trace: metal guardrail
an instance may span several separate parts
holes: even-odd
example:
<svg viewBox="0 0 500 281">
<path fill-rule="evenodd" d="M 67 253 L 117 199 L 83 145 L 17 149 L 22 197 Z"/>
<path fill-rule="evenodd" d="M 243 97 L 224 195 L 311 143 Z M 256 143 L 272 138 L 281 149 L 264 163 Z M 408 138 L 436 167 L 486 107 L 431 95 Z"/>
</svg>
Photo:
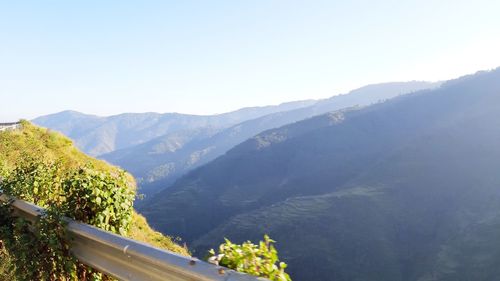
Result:
<svg viewBox="0 0 500 281">
<path fill-rule="evenodd" d="M 0 123 L 0 132 L 2 131 L 15 130 L 21 128 L 21 122 L 13 122 L 11 123 Z"/>
<path fill-rule="evenodd" d="M 152 246 L 105 231 L 92 226 L 68 219 L 67 231 L 71 238 L 70 245 L 71 251 L 77 259 L 83 263 L 120 280 L 149 281 L 169 280 L 174 281 L 265 281 L 266 279 L 239 273 L 229 269 L 204 262 L 197 259 L 181 256 L 174 253 L 156 248 Z M 11 202 L 15 215 L 33 221 L 44 213 L 44 209 L 40 207 L 22 200 L 16 200 L 0 193 L 0 201 Z"/>
</svg>

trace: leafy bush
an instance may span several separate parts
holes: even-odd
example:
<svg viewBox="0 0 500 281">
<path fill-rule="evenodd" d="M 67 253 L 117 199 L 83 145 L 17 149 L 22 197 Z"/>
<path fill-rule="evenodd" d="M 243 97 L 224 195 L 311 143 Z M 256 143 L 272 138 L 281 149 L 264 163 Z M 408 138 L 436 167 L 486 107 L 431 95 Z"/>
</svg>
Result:
<svg viewBox="0 0 500 281">
<path fill-rule="evenodd" d="M 4 247 L 0 252 L 0 280 L 15 280 L 13 272 L 17 272 L 18 280 L 44 280 L 35 273 L 50 272 L 48 280 L 100 280 L 103 276 L 73 260 L 64 250 L 66 246 L 64 236 L 64 223 L 60 218 L 65 216 L 166 249 L 185 256 L 189 255 L 187 249 L 177 244 L 171 237 L 165 236 L 151 229 L 146 220 L 134 212 L 132 207 L 136 186 L 132 176 L 109 164 L 86 155 L 75 148 L 70 140 L 59 133 L 35 126 L 27 121 L 22 121 L 22 130 L 0 132 L 0 192 L 40 205 L 48 210 L 47 216 L 34 223 L 25 222 L 11 217 L 9 205 L 0 204 L 0 242 Z M 50 255 L 69 259 L 57 264 L 53 263 L 57 260 Z M 42 259 L 48 262 L 44 266 L 40 263 Z M 61 268 L 58 264 L 63 264 L 68 268 Z"/>
<path fill-rule="evenodd" d="M 14 264 L 12 261 L 10 256 L 4 247 L 3 241 L 1 239 L 0 242 L 0 280 L 8 280 L 15 281 L 14 270 Z"/>
<path fill-rule="evenodd" d="M 64 223 L 60 219 L 59 215 L 51 211 L 47 212 L 43 219 L 38 220 L 34 223 L 21 219 L 17 219 L 10 215 L 11 210 L 7 204 L 2 204 L 1 208 L 2 226 L 0 229 L 0 234 L 4 242 L 5 249 L 13 255 L 9 256 L 11 265 L 10 272 L 19 280 L 77 280 L 77 261 L 69 254 L 69 247 L 65 239 Z"/>
<path fill-rule="evenodd" d="M 260 241 L 259 245 L 255 245 L 249 241 L 245 242 L 242 245 L 234 244 L 226 238 L 224 243 L 219 246 L 219 253 L 216 253 L 213 249 L 209 251 L 209 256 L 208 261 L 212 263 L 230 268 L 240 272 L 247 273 L 255 276 L 268 278 L 273 281 L 291 281 L 291 279 L 285 271 L 287 265 L 283 262 L 279 262 L 278 253 L 273 244 L 276 242 L 266 235 L 264 237 L 264 241 Z"/>
<path fill-rule="evenodd" d="M 61 205 L 61 209 L 65 215 L 79 221 L 93 225 L 105 230 L 110 231 L 125 236 L 127 235 L 132 217 L 133 205 L 135 194 L 132 189 L 127 187 L 128 183 L 124 171 L 119 171 L 117 175 L 93 170 L 91 167 L 83 167 L 77 171 L 68 175 L 63 181 L 62 186 L 64 197 L 64 201 Z"/>
<path fill-rule="evenodd" d="M 129 228 L 132 216 L 134 195 L 133 189 L 129 188 L 125 173 L 121 171 L 115 174 L 94 170 L 90 164 L 75 170 L 63 171 L 61 162 L 46 162 L 36 159 L 25 158 L 15 169 L 6 176 L 0 184 L 0 189 L 4 192 L 17 198 L 29 201 L 46 208 L 47 212 L 40 219 L 33 223 L 9 215 L 10 207 L 4 204 L 2 208 L 2 227 L 0 231 L 0 235 L 8 252 L 16 254 L 10 256 L 16 265 L 15 275 L 21 280 L 98 280 L 107 278 L 80 264 L 73 258 L 69 251 L 69 246 L 67 242 L 63 217 L 69 217 L 121 235 L 126 235 Z"/>
</svg>

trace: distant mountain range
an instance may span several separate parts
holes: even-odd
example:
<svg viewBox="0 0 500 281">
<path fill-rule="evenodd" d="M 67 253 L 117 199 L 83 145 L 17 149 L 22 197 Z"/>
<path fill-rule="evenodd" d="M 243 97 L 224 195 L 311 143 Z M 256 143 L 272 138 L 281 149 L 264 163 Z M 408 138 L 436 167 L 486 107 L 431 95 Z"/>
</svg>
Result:
<svg viewBox="0 0 500 281">
<path fill-rule="evenodd" d="M 245 108 L 235 111 L 218 115 L 204 116 L 173 113 L 128 113 L 106 117 L 85 114 L 74 111 L 65 111 L 37 118 L 32 120 L 35 124 L 59 131 L 73 139 L 78 147 L 91 156 L 97 156 L 113 151 L 140 144 L 161 136 L 188 130 L 197 130 L 203 128 L 209 131 L 216 131 L 250 119 L 277 112 L 290 110 L 314 104 L 314 100 L 284 103 L 276 106 L 253 107 Z"/>
<path fill-rule="evenodd" d="M 34 123 L 60 131 L 75 140 L 77 146 L 86 152 L 120 166 L 131 172 L 138 180 L 142 193 L 149 195 L 169 186 L 179 177 L 191 170 L 209 162 L 222 155 L 236 145 L 261 132 L 328 112 L 348 107 L 365 106 L 401 95 L 425 89 L 438 87 L 440 83 L 412 81 L 405 82 L 376 84 L 357 89 L 345 94 L 322 100 L 310 100 L 286 103 L 276 106 L 248 108 L 224 114 L 212 116 L 195 116 L 191 115 L 146 113 L 140 114 L 125 114 L 108 117 L 100 117 L 69 111 L 41 117 L 33 120 Z"/>
<path fill-rule="evenodd" d="M 278 249 L 285 260 L 295 281 L 352 280 L 415 281 L 497 280 L 500 275 L 500 142 L 500 69 L 488 72 L 482 72 L 447 82 L 437 89 L 421 91 L 362 108 L 352 107 L 352 103 L 343 104 L 348 108 L 324 114 L 263 132 L 239 144 L 220 157 L 181 176 L 173 185 L 150 198 L 139 209 L 158 230 L 171 235 L 183 237 L 198 255 L 219 244 L 222 236 L 238 242 L 260 239 L 265 232 L 278 241 Z"/>
</svg>

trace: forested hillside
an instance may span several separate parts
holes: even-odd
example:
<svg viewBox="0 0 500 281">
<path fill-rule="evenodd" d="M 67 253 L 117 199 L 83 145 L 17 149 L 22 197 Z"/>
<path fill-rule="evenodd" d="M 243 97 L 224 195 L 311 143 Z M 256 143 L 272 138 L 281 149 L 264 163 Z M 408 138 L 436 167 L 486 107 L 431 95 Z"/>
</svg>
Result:
<svg viewBox="0 0 500 281">
<path fill-rule="evenodd" d="M 149 195 L 169 186 L 180 176 L 197 167 L 209 162 L 222 155 L 236 145 L 264 131 L 275 128 L 328 112 L 354 106 L 365 106 L 398 96 L 420 90 L 439 87 L 440 83 L 433 83 L 416 81 L 398 82 L 369 85 L 352 91 L 343 95 L 334 96 L 330 98 L 318 101 L 312 105 L 294 109 L 282 107 L 282 111 L 249 120 L 219 131 L 208 128 L 204 128 L 196 130 L 187 130 L 165 135 L 142 144 L 119 150 L 99 156 L 103 159 L 127 169 L 140 181 L 141 193 Z"/>
<path fill-rule="evenodd" d="M 276 239 L 283 256 L 290 265 L 293 280 L 387 280 L 429 281 L 438 280 L 496 280 L 499 275 L 500 249 L 500 175 L 500 69 L 489 72 L 482 72 L 444 83 L 441 88 L 404 96 L 362 109 L 349 109 L 333 112 L 262 133 L 232 149 L 223 156 L 181 177 L 174 185 L 151 198 L 140 210 L 162 232 L 183 237 L 200 253 L 220 242 L 221 236 L 237 241 L 257 238 L 266 232 Z"/>
</svg>

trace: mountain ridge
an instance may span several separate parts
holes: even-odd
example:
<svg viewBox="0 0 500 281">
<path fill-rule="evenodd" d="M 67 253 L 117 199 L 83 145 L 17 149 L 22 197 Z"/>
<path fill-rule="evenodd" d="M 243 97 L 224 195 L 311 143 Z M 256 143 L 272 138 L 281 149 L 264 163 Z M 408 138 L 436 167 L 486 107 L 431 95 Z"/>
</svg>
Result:
<svg viewBox="0 0 500 281">
<path fill-rule="evenodd" d="M 346 110 L 316 117 L 265 132 L 235 147 L 219 158 L 190 172 L 143 204 L 140 210 L 161 232 L 183 236 L 198 254 L 219 244 L 222 235 L 236 242 L 255 239 L 266 232 L 278 241 L 278 249 L 289 264 L 293 280 L 401 280 L 429 281 L 440 280 L 491 280 L 499 272 L 495 264 L 500 261 L 500 249 L 494 237 L 500 237 L 500 177 L 497 170 L 500 165 L 500 131 L 496 130 L 500 125 L 500 69 L 455 79 L 438 89 L 402 96 L 361 109 Z"/>
<path fill-rule="evenodd" d="M 232 147 L 263 131 L 278 127 L 320 114 L 346 107 L 359 106 L 365 106 L 409 92 L 438 87 L 441 83 L 433 83 L 417 81 L 410 82 L 397 82 L 369 85 L 352 91 L 347 94 L 334 96 L 327 99 L 319 100 L 310 106 L 270 114 L 254 119 L 248 120 L 225 129 L 208 134 L 203 137 L 194 139 L 186 143 L 175 153 L 167 152 L 163 154 L 152 155 L 155 147 L 171 140 L 168 136 L 162 136 L 147 143 L 102 155 L 102 158 L 112 163 L 117 164 L 130 171 L 138 178 L 143 180 L 141 184 L 143 194 L 150 195 L 172 184 L 177 178 L 190 170 L 209 162 L 222 155 Z M 187 135 L 194 132 L 186 132 Z"/>
<path fill-rule="evenodd" d="M 140 144 L 166 134 L 188 129 L 195 129 L 203 127 L 212 127 L 218 129 L 224 128 L 233 124 L 283 109 L 297 108 L 315 103 L 311 100 L 304 100 L 273 106 L 245 108 L 226 113 L 214 115 L 197 115 L 174 113 L 126 113 L 104 117 L 86 114 L 74 111 L 65 111 L 36 118 L 32 121 L 38 125 L 56 130 L 74 139 L 77 146 L 91 156 L 95 156 L 130 146 Z"/>
</svg>

